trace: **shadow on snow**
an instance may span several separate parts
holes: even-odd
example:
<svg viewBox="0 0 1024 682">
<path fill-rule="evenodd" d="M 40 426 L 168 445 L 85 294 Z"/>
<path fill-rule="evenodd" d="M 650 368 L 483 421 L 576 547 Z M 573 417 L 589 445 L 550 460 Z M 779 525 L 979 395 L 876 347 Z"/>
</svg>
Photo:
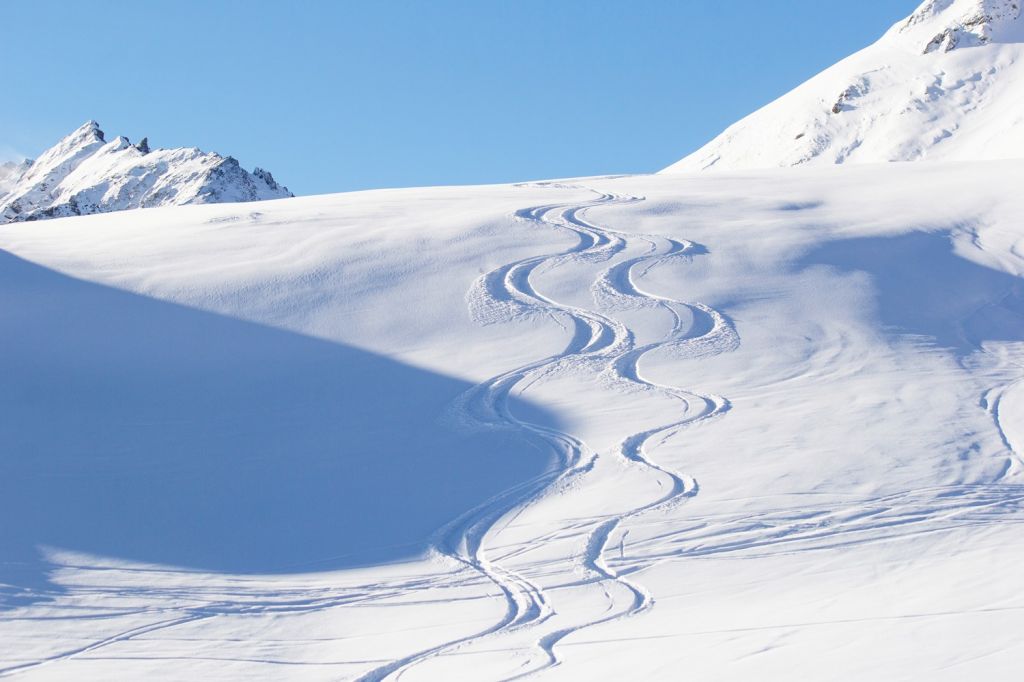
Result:
<svg viewBox="0 0 1024 682">
<path fill-rule="evenodd" d="M 898 334 L 915 334 L 933 339 L 937 345 L 954 350 L 960 356 L 974 352 L 983 341 L 1024 341 L 1024 281 L 1010 274 L 977 264 L 956 254 L 948 234 L 914 232 L 893 237 L 857 238 L 826 243 L 807 254 L 800 261 L 799 266 L 828 265 L 843 271 L 860 271 L 868 274 L 875 289 L 878 319 L 885 328 Z"/>
<path fill-rule="evenodd" d="M 550 455 L 509 433 L 458 434 L 438 421 L 448 404 L 471 385 L 361 350 L 148 298 L 71 278 L 0 251 L 0 578 L 0 606 L 26 598 L 23 588 L 51 590 L 40 548 L 48 546 L 125 559 L 221 572 L 258 573 L 321 570 L 399 560 L 422 554 L 433 531 L 489 496 L 545 470 Z M 525 418 L 553 421 L 522 402 L 512 407 Z"/>
</svg>

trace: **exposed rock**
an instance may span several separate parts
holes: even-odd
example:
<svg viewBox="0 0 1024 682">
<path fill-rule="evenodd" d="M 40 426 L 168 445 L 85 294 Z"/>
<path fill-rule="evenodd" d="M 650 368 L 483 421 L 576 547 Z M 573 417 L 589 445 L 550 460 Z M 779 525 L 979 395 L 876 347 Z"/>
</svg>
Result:
<svg viewBox="0 0 1024 682">
<path fill-rule="evenodd" d="M 124 136 L 107 143 L 96 121 L 88 121 L 32 162 L 21 164 L 4 164 L 0 170 L 0 222 L 24 221 L 168 205 L 250 201 L 291 197 L 289 190 L 278 184 L 269 172 L 259 169 L 254 173 L 246 172 L 234 158 L 190 148 L 151 150 L 146 137 L 133 146 Z"/>
<path fill-rule="evenodd" d="M 1024 18 L 1020 0 L 926 0 L 908 18 L 896 23 L 880 40 L 836 64 L 730 127 L 709 143 L 665 170 L 669 172 L 724 171 L 779 167 L 940 160 L 970 160 L 1024 158 L 1024 127 L 1020 123 L 1021 104 L 1024 100 Z"/>
</svg>

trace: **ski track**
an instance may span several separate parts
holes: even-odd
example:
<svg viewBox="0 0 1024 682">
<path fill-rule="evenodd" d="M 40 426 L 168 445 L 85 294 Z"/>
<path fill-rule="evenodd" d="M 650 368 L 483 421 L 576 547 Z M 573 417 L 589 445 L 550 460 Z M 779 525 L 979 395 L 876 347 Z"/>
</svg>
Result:
<svg viewBox="0 0 1024 682">
<path fill-rule="evenodd" d="M 773 509 L 661 518 L 648 512 L 667 510 L 698 494 L 697 480 L 657 464 L 649 451 L 682 431 L 727 413 L 731 404 L 723 397 L 660 384 L 644 375 L 641 361 L 656 349 L 690 359 L 735 350 L 740 340 L 729 318 L 702 303 L 673 300 L 642 289 L 643 276 L 657 265 L 708 253 L 701 244 L 667 237 L 626 233 L 590 222 L 587 211 L 598 206 L 637 203 L 643 198 L 591 192 L 597 195 L 592 201 L 529 207 L 516 212 L 516 219 L 573 233 L 577 243 L 559 252 L 528 257 L 499 267 L 478 278 L 466 295 L 471 316 L 481 324 L 507 323 L 534 317 L 550 318 L 573 334 L 562 352 L 497 375 L 466 392 L 450 409 L 451 418 L 466 428 L 510 430 L 525 435 L 533 446 L 554 453 L 553 469 L 495 496 L 443 527 L 433 539 L 437 562 L 422 574 L 361 584 L 283 586 L 258 579 L 169 587 L 153 584 L 145 593 L 168 604 L 165 608 L 109 607 L 77 618 L 111 619 L 152 614 L 152 622 L 127 627 L 72 649 L 0 668 L 0 677 L 18 675 L 212 618 L 311 613 L 329 609 L 438 603 L 429 596 L 409 600 L 410 596 L 434 588 L 484 585 L 506 605 L 502 617 L 484 629 L 378 665 L 358 678 L 368 682 L 400 678 L 418 664 L 502 633 L 525 633 L 534 639 L 521 671 L 504 679 L 521 679 L 560 665 L 558 643 L 580 630 L 641 613 L 655 606 L 652 596 L 629 576 L 665 561 L 814 551 L 921 536 L 987 524 L 1024 523 L 1024 487 L 1008 480 L 1020 465 L 1020 452 L 1005 429 L 1001 399 L 1024 379 L 1013 379 L 985 392 L 980 405 L 989 411 L 1011 458 L 1003 477 L 992 482 L 935 486 L 864 498 L 849 498 L 818 505 L 791 507 L 782 502 Z M 509 399 L 559 371 L 588 373 L 616 390 L 654 392 L 679 403 L 678 420 L 623 437 L 613 454 L 625 465 L 646 473 L 658 483 L 659 495 L 618 514 L 566 518 L 527 541 L 500 546 L 495 537 L 533 505 L 551 496 L 570 495 L 585 483 L 599 455 L 577 436 L 516 418 L 509 409 Z M 594 310 L 564 304 L 535 289 L 531 276 L 573 261 L 608 264 L 591 283 Z M 658 309 L 669 315 L 671 329 L 661 339 L 640 345 L 633 330 L 615 318 L 615 312 Z M 553 589 L 595 589 L 594 598 L 607 602 L 598 615 L 572 622 L 573 614 L 558 612 Z M 557 578 L 546 590 L 528 577 L 509 568 L 512 562 L 549 543 L 572 543 L 577 555 L 533 562 L 529 572 Z M 122 597 L 135 604 L 139 595 L 101 581 L 96 584 L 78 583 L 77 595 L 103 603 Z M 964 327 L 964 340 L 994 357 L 1000 367 L 1018 370 L 1022 365 L 1008 348 L 990 349 L 973 339 Z M 831 346 L 840 355 L 848 344 L 841 334 Z M 538 183 L 542 186 L 570 188 L 556 183 Z"/>
<path fill-rule="evenodd" d="M 603 558 L 611 535 L 626 521 L 657 508 L 668 507 L 698 493 L 698 482 L 653 463 L 646 454 L 649 442 L 663 442 L 682 429 L 723 414 L 729 409 L 728 400 L 655 383 L 642 375 L 639 362 L 649 352 L 663 347 L 693 358 L 733 350 L 740 341 L 729 319 L 703 304 L 676 301 L 641 290 L 633 272 L 644 265 L 640 277 L 659 262 L 706 253 L 705 248 L 692 242 L 628 234 L 600 226 L 585 219 L 586 210 L 602 205 L 636 203 L 644 199 L 592 191 L 599 197 L 586 203 L 545 205 L 518 210 L 515 218 L 571 231 L 579 241 L 567 250 L 527 258 L 503 265 L 480 277 L 466 295 L 471 315 L 480 324 L 496 324 L 544 314 L 574 331 L 566 348 L 560 353 L 499 375 L 467 391 L 453 410 L 456 419 L 466 427 L 512 429 L 528 434 L 538 445 L 555 450 L 559 468 L 489 500 L 443 529 L 436 542 L 438 552 L 477 572 L 498 589 L 507 606 L 503 618 L 485 630 L 414 653 L 365 673 L 360 682 L 400 679 L 411 667 L 490 635 L 541 625 L 556 613 L 542 587 L 501 566 L 518 552 L 512 551 L 495 560 L 486 549 L 486 541 L 503 519 L 548 495 L 563 493 L 591 470 L 597 456 L 580 438 L 515 418 L 508 408 L 509 395 L 554 372 L 570 370 L 595 372 L 609 383 L 658 392 L 680 402 L 680 420 L 625 437 L 618 449 L 619 458 L 656 476 L 663 493 L 654 500 L 641 501 L 632 510 L 578 525 L 575 530 L 588 529 L 579 563 L 589 577 L 577 585 L 599 583 L 609 603 L 603 616 L 541 635 L 534 644 L 543 655 L 542 664 L 506 679 L 519 679 L 558 665 L 557 642 L 587 627 L 640 613 L 652 607 L 653 599 L 645 590 L 608 567 Z M 658 308 L 668 311 L 674 323 L 660 341 L 637 346 L 633 331 L 607 314 L 560 303 L 534 289 L 531 274 L 570 261 L 607 262 L 637 241 L 647 244 L 646 253 L 606 267 L 591 288 L 598 307 L 607 309 Z M 686 308 L 693 323 L 684 325 L 682 309 Z M 614 594 L 625 595 L 626 605 L 620 607 Z M 539 183 L 543 186 L 580 189 L 555 183 Z"/>
<path fill-rule="evenodd" d="M 28 672 L 46 665 L 69 660 L 77 656 L 90 653 L 111 645 L 127 641 L 141 635 L 152 633 L 188 623 L 194 623 L 198 621 L 213 617 L 214 614 L 207 614 L 197 613 L 139 626 L 78 648 L 37 661 L 33 661 L 0 669 L 0 677 L 8 676 Z"/>
<path fill-rule="evenodd" d="M 1024 523 L 1024 485 L 996 482 L 931 487 L 905 491 L 873 498 L 853 500 L 845 504 L 828 503 L 815 507 L 783 508 L 753 513 L 742 513 L 688 518 L 686 525 L 661 528 L 653 522 L 647 538 L 631 542 L 632 555 L 613 561 L 622 573 L 632 573 L 664 560 L 719 556 L 740 552 L 748 557 L 771 553 L 812 551 L 886 541 L 994 523 Z"/>
</svg>

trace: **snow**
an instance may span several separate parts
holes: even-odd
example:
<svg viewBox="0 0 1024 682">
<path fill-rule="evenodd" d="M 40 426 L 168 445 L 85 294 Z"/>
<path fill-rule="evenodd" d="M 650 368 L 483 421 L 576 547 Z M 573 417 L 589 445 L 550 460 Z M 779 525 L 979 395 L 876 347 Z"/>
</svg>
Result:
<svg viewBox="0 0 1024 682">
<path fill-rule="evenodd" d="M 0 172 L 0 223 L 99 213 L 136 208 L 203 203 L 251 201 L 293 196 L 287 189 L 278 185 L 267 171 L 258 168 L 251 174 L 240 168 L 235 159 L 190 148 L 149 150 L 148 145 L 132 145 L 127 138 L 119 137 L 107 143 L 96 121 L 88 121 L 28 165 L 5 165 Z"/>
<path fill-rule="evenodd" d="M 30 165 L 0 165 L 1 206 L 22 208 L 0 236 L 0 643 L 0 676 L 45 679 L 511 680 L 515 679 L 886 680 L 1017 680 L 1020 670 L 1024 599 L 1017 577 L 1024 551 L 1024 200 L 1020 97 L 1020 11 L 1016 0 L 930 0 L 878 42 L 733 127 L 708 147 L 661 174 L 570 179 L 512 185 L 391 190 L 240 203 L 288 195 L 268 175 L 195 150 L 151 150 L 85 125 Z"/>
<path fill-rule="evenodd" d="M 0 163 L 0 196 L 12 190 L 27 168 L 31 165 L 30 161 L 26 160 L 21 162 L 7 161 Z"/>
<path fill-rule="evenodd" d="M 723 171 L 806 165 L 813 166 L 928 160 L 966 160 L 1024 158 L 1024 117 L 1019 104 L 1024 98 L 1024 21 L 1019 0 L 928 0 L 909 18 L 896 24 L 876 43 L 842 61 L 725 130 L 720 136 L 662 172 L 671 173 L 706 170 Z"/>
<path fill-rule="evenodd" d="M 582 179 L 522 185 L 376 191 L 243 204 L 172 207 L 6 225 L 3 232 L 0 462 L 4 549 L 0 670 L 30 679 L 191 678 L 374 679 L 657 679 L 686 671 L 699 679 L 1013 679 L 1019 670 L 1024 604 L 1015 576 L 1024 554 L 1020 417 L 1024 412 L 1024 239 L 1018 182 L 1024 162 L 1011 160 Z"/>
</svg>

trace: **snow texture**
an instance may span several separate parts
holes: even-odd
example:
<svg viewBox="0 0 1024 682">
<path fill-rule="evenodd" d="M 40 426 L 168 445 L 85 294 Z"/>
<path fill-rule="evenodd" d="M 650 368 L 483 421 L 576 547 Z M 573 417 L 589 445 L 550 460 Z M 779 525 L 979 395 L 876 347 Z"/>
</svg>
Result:
<svg viewBox="0 0 1024 682">
<path fill-rule="evenodd" d="M 0 467 L 1 563 L 0 672 L 35 679 L 243 678 L 401 680 L 468 679 L 659 679 L 685 668 L 697 679 L 1015 679 L 1021 655 L 1024 494 L 1024 242 L 1020 160 L 707 175 L 601 178 L 531 185 L 378 191 L 257 203 L 167 208 L 7 225 L 1 233 Z"/>
<path fill-rule="evenodd" d="M 270 173 L 258 168 L 251 174 L 240 167 L 236 159 L 191 148 L 151 150 L 146 138 L 134 145 L 122 136 L 107 142 L 97 123 L 90 120 L 32 162 L 0 165 L 0 222 L 26 221 L 168 205 L 254 201 L 292 196 L 288 189 L 277 184 Z"/>
<path fill-rule="evenodd" d="M 1024 557 L 1024 204 L 1024 159 L 603 177 L 511 185 L 374 191 L 252 203 L 168 207 L 4 225 L 0 237 L 0 674 L 27 679 L 564 680 L 1017 680 L 1023 658 L 1024 597 L 1018 577 Z M 1005 59 L 1013 3 L 930 2 L 885 40 L 909 60 Z M 87 127 L 47 155 L 46 168 L 63 178 L 108 145 Z M 844 84 L 836 118 L 855 113 L 876 90 L 874 77 Z M 961 26 L 954 49 L 925 49 L 935 34 Z"/>
<path fill-rule="evenodd" d="M 833 66 L 782 97 L 731 126 L 710 143 L 661 172 L 672 173 L 711 170 L 720 171 L 794 166 L 934 160 L 1024 158 L 1024 26 L 1020 0 L 928 0 L 907 19 L 896 24 L 876 43 Z"/>
</svg>

